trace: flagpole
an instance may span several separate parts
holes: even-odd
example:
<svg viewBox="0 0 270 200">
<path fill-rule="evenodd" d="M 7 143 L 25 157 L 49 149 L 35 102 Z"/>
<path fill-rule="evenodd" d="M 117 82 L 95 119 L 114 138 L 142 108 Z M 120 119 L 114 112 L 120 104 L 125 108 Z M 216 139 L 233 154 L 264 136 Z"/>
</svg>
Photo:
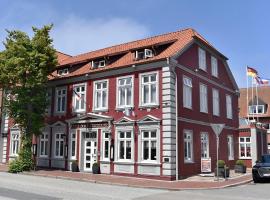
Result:
<svg viewBox="0 0 270 200">
<path fill-rule="evenodd" d="M 252 109 L 254 105 L 253 91 L 254 77 L 253 75 L 252 77 L 252 84 L 251 82 L 252 88 L 252 96 L 251 94 L 252 98 L 251 96 L 252 102 Z M 252 112 L 253 121 L 255 119 L 254 114 L 254 112 Z"/>
<path fill-rule="evenodd" d="M 249 83 L 248 85 L 249 79 L 249 77 L 247 73 L 248 73 L 248 69 L 246 65 L 246 80 L 247 88 L 246 86 L 247 90 L 247 94 L 246 98 L 247 104 L 247 112 L 248 122 L 249 120 L 249 108 L 248 101 L 248 97 L 249 91 L 248 93 L 249 89 L 248 87 Z"/>
<path fill-rule="evenodd" d="M 258 110 L 258 84 L 256 81 L 256 94 L 257 108 L 256 106 L 257 112 Z M 259 122 L 258 112 L 257 113 L 257 122 Z"/>
</svg>

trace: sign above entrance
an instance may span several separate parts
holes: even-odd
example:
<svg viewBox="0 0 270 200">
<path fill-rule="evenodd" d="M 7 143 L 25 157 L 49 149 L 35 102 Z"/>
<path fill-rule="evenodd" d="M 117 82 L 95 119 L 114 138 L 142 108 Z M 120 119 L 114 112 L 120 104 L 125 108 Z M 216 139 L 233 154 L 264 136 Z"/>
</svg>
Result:
<svg viewBox="0 0 270 200">
<path fill-rule="evenodd" d="M 88 123 L 72 124 L 71 127 L 72 129 L 79 128 L 99 128 L 108 127 L 108 122 L 99 122 L 97 123 Z"/>
<path fill-rule="evenodd" d="M 223 129 L 225 125 L 226 124 L 211 124 L 211 126 L 213 130 L 217 137 L 219 136 Z"/>
</svg>

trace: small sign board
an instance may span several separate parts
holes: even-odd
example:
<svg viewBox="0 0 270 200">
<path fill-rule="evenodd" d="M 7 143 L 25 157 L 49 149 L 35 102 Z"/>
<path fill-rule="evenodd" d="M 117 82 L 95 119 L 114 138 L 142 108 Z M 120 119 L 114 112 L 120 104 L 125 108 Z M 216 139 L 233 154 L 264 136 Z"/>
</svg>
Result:
<svg viewBox="0 0 270 200">
<path fill-rule="evenodd" d="M 211 171 L 211 158 L 201 158 L 201 172 L 204 173 L 210 173 Z"/>
<path fill-rule="evenodd" d="M 223 129 L 225 125 L 226 124 L 211 124 L 211 126 L 213 130 L 217 137 L 219 136 Z"/>
</svg>

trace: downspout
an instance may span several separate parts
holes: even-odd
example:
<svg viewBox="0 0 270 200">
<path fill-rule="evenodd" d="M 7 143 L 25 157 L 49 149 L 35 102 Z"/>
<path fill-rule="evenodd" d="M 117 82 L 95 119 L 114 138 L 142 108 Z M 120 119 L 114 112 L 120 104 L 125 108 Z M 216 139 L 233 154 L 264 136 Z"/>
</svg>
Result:
<svg viewBox="0 0 270 200">
<path fill-rule="evenodd" d="M 176 125 L 176 131 L 175 129 L 176 135 L 176 180 L 179 180 L 179 167 L 178 169 L 179 164 L 178 161 L 179 157 L 178 140 L 178 82 L 177 75 L 175 71 L 175 66 L 174 69 L 172 71 L 173 75 L 174 73 L 175 81 L 175 100 L 176 116 L 176 123 L 175 127 Z M 167 64 L 170 65 L 170 60 L 171 59 L 167 58 Z"/>
</svg>

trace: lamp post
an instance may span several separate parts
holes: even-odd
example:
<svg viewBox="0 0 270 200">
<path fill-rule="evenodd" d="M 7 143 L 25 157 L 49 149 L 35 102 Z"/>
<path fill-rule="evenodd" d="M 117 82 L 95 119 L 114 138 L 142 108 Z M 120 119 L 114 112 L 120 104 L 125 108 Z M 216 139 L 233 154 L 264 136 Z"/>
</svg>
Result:
<svg viewBox="0 0 270 200">
<path fill-rule="evenodd" d="M 211 124 L 211 126 L 216 136 L 216 141 L 217 153 L 216 151 L 217 158 L 216 163 L 217 181 L 219 181 L 218 165 L 218 164 L 219 155 L 218 157 L 219 152 L 219 137 L 225 125 L 226 124 Z"/>
</svg>

